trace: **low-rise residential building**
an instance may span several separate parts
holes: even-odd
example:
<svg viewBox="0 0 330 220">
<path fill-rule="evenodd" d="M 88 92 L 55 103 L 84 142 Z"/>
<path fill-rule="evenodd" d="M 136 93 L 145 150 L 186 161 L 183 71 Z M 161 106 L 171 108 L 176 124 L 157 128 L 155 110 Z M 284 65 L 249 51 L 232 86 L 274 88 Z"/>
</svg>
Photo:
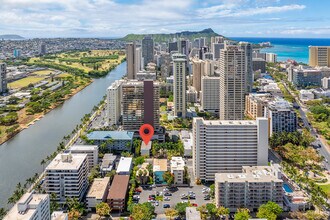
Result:
<svg viewBox="0 0 330 220">
<path fill-rule="evenodd" d="M 101 173 L 104 175 L 108 172 L 112 171 L 114 167 L 116 158 L 116 156 L 112 154 L 104 154 L 100 168 Z"/>
<path fill-rule="evenodd" d="M 184 183 L 185 167 L 185 163 L 182 157 L 172 157 L 171 161 L 170 162 L 170 168 L 171 172 L 174 176 L 174 184 L 182 184 Z"/>
<path fill-rule="evenodd" d="M 88 165 L 89 167 L 89 171 L 95 166 L 98 164 L 98 146 L 96 145 L 74 145 L 70 147 L 68 151 L 72 153 L 77 154 L 81 153 L 83 154 L 87 154 Z"/>
<path fill-rule="evenodd" d="M 63 153 L 57 155 L 50 163 L 45 170 L 45 178 L 44 187 L 47 194 L 52 194 L 53 192 L 56 196 L 56 201 L 60 203 L 65 203 L 67 198 L 77 198 L 80 202 L 87 191 L 88 185 L 88 169 L 87 154 L 79 154 Z"/>
<path fill-rule="evenodd" d="M 256 119 L 258 117 L 263 117 L 265 108 L 267 105 L 269 101 L 273 100 L 273 96 L 269 93 L 250 93 L 250 94 L 246 96 L 245 107 L 245 115 L 252 119 Z"/>
<path fill-rule="evenodd" d="M 123 212 L 125 209 L 125 204 L 127 192 L 129 184 L 129 175 L 115 175 L 108 193 L 107 202 L 112 210 Z"/>
<path fill-rule="evenodd" d="M 184 156 L 187 157 L 192 157 L 192 133 L 186 130 L 182 130 L 180 133 L 180 139 L 184 146 Z"/>
<path fill-rule="evenodd" d="M 121 157 L 117 168 L 116 173 L 120 175 L 129 175 L 131 171 L 132 165 L 132 158 L 130 157 Z"/>
<path fill-rule="evenodd" d="M 3 220 L 50 220 L 50 202 L 49 195 L 47 194 L 41 194 L 25 193 L 19 200 L 9 211 Z"/>
<path fill-rule="evenodd" d="M 324 97 L 330 97 L 330 90 L 325 90 L 321 88 L 318 88 L 310 90 L 314 93 L 315 97 L 316 98 L 318 99 Z"/>
<path fill-rule="evenodd" d="M 314 100 L 315 96 L 314 93 L 308 90 L 300 90 L 299 92 L 299 96 L 300 100 L 304 102 L 312 100 Z"/>
<path fill-rule="evenodd" d="M 266 108 L 265 109 L 265 117 L 269 118 L 270 131 L 270 135 L 272 135 L 272 133 L 283 132 L 293 132 L 297 130 L 298 123 L 297 121 L 297 117 L 296 113 L 293 108 L 289 103 L 289 102 L 283 99 L 276 99 L 276 100 L 269 102 Z"/>
<path fill-rule="evenodd" d="M 215 201 L 217 207 L 223 206 L 230 209 L 231 212 L 235 212 L 238 208 L 245 207 L 252 211 L 258 209 L 260 205 L 267 203 L 268 201 L 272 201 L 276 203 L 281 207 L 283 207 L 283 181 L 281 178 L 281 172 L 277 164 L 270 166 L 242 166 L 242 173 L 217 173 L 215 176 Z"/>
<path fill-rule="evenodd" d="M 145 144 L 144 140 L 143 142 L 142 140 L 141 147 L 141 151 L 140 149 L 141 156 L 150 156 L 150 152 L 152 144 L 152 141 L 149 141 L 148 144 Z"/>
<path fill-rule="evenodd" d="M 93 141 L 93 143 L 98 145 L 104 142 L 106 142 L 108 147 L 110 150 L 125 151 L 130 151 L 133 140 L 134 132 L 124 131 L 94 131 L 87 134 L 87 139 Z"/>
<path fill-rule="evenodd" d="M 91 209 L 96 208 L 96 205 L 102 202 L 106 202 L 110 185 L 110 177 L 106 177 L 102 178 L 95 178 L 92 185 L 89 190 L 86 197 L 87 205 L 88 208 Z"/>
<path fill-rule="evenodd" d="M 199 220 L 203 219 L 201 218 L 201 214 L 200 211 L 198 211 L 196 207 L 187 207 L 186 210 L 186 220 Z"/>
</svg>

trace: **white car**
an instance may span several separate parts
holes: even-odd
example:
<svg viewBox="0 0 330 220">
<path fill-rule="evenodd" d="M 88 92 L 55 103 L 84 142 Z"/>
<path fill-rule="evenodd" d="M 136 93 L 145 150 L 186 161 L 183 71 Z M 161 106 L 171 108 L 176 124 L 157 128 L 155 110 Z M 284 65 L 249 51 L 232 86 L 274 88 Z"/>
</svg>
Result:
<svg viewBox="0 0 330 220">
<path fill-rule="evenodd" d="M 164 200 L 165 201 L 170 201 L 170 198 L 169 197 L 165 197 Z"/>
<path fill-rule="evenodd" d="M 155 203 L 155 206 L 159 206 L 159 202 L 157 200 Z"/>
</svg>

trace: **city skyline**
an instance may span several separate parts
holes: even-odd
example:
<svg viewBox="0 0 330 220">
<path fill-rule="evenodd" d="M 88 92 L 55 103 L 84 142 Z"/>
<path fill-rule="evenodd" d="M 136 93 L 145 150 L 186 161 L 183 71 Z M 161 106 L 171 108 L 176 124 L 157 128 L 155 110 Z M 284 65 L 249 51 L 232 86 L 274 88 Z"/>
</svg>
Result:
<svg viewBox="0 0 330 220">
<path fill-rule="evenodd" d="M 219 1 L 209 0 L 203 2 L 194 0 L 176 1 L 126 0 L 122 1 L 108 0 L 85 0 L 81 1 L 73 0 L 69 1 L 61 0 L 57 1 L 53 0 L 1 0 L 0 32 L 4 34 L 17 34 L 27 38 L 42 37 L 121 37 L 131 33 L 147 34 L 152 33 L 170 33 L 188 30 L 200 30 L 206 27 L 211 27 L 215 32 L 231 37 L 295 37 L 326 38 L 330 37 L 330 30 L 328 25 L 330 18 L 326 12 L 328 2 L 322 1 L 322 4 L 305 0 L 273 0 L 269 1 L 259 0 L 223 0 Z"/>
</svg>

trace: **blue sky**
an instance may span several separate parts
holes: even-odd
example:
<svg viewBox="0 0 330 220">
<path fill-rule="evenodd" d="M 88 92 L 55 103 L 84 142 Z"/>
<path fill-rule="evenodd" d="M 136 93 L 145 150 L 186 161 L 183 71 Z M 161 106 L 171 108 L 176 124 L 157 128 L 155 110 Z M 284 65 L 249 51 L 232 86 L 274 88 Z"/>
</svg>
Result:
<svg viewBox="0 0 330 220">
<path fill-rule="evenodd" d="M 209 27 L 218 33 L 231 37 L 281 37 L 330 38 L 330 1 L 326 0 L 204 0 L 200 1 L 196 0 L 0 0 L 0 34 L 17 34 L 27 37 L 120 37 L 130 33 L 170 33 L 185 30 L 201 30 Z"/>
</svg>

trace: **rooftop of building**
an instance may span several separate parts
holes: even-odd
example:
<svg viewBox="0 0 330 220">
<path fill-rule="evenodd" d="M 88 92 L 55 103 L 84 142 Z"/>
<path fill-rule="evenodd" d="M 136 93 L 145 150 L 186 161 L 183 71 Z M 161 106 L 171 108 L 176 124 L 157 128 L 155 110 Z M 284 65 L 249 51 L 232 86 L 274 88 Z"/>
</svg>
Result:
<svg viewBox="0 0 330 220">
<path fill-rule="evenodd" d="M 36 207 L 42 202 L 48 198 L 50 196 L 47 194 L 39 194 L 25 193 L 19 200 L 9 211 L 3 220 L 11 220 L 15 219 L 16 220 L 20 220 L 31 219 L 31 218 L 36 211 Z"/>
<path fill-rule="evenodd" d="M 125 81 L 122 85 L 122 87 L 128 87 L 132 86 L 137 87 L 137 86 L 142 87 L 144 86 L 144 81 L 133 80 L 129 80 Z M 153 85 L 155 86 L 159 86 L 159 82 L 157 81 L 153 81 Z M 147 80 L 147 78 L 145 81 L 150 81 L 152 80 Z"/>
<path fill-rule="evenodd" d="M 180 170 L 184 170 L 185 162 L 182 157 L 172 157 L 170 162 L 171 166 L 171 169 Z"/>
<path fill-rule="evenodd" d="M 127 190 L 128 189 L 129 179 L 129 175 L 115 175 L 110 188 L 109 190 L 108 199 L 125 199 Z"/>
<path fill-rule="evenodd" d="M 195 120 L 202 120 L 204 125 L 230 125 L 230 126 L 241 126 L 241 125 L 257 125 L 257 120 L 269 120 L 267 118 L 263 118 L 262 117 L 260 118 L 258 117 L 257 120 L 205 120 L 203 118 L 197 118 L 197 117 L 193 119 L 195 121 Z"/>
<path fill-rule="evenodd" d="M 89 140 L 106 140 L 110 139 L 117 140 L 132 140 L 133 138 L 134 132 L 124 131 L 94 131 L 86 135 Z"/>
<path fill-rule="evenodd" d="M 85 151 L 90 151 L 97 150 L 98 148 L 98 146 L 96 145 L 73 145 L 68 149 L 70 150 Z"/>
<path fill-rule="evenodd" d="M 143 142 L 142 140 L 141 146 L 141 150 L 150 150 L 152 145 L 152 141 L 149 141 L 148 144 L 145 144 L 144 140 Z"/>
<path fill-rule="evenodd" d="M 277 166 L 271 165 L 273 166 L 243 166 L 242 169 L 242 173 L 216 173 L 215 176 L 215 182 L 268 182 L 283 182 L 277 175 L 278 172 L 280 172 L 279 168 L 280 167 L 275 164 Z"/>
<path fill-rule="evenodd" d="M 87 194 L 87 198 L 94 198 L 102 200 L 101 199 L 103 198 L 104 194 L 108 187 L 110 181 L 110 177 L 106 177 L 102 178 L 95 178 Z"/>
<path fill-rule="evenodd" d="M 153 172 L 160 171 L 167 171 L 167 159 L 153 159 Z"/>
<path fill-rule="evenodd" d="M 129 172 L 131 168 L 132 160 L 134 158 L 130 157 L 121 157 L 116 171 L 117 173 L 124 172 Z"/>
<path fill-rule="evenodd" d="M 51 220 L 64 220 L 68 219 L 68 213 L 64 213 L 63 211 L 54 211 L 51 216 Z"/>
<path fill-rule="evenodd" d="M 273 101 L 270 101 L 268 104 L 268 108 L 274 111 L 288 111 L 292 110 L 292 108 L 291 104 L 287 101 L 283 99 L 277 99 Z"/>
<path fill-rule="evenodd" d="M 101 168 L 102 169 L 107 169 L 111 167 L 112 169 L 112 166 L 115 160 L 116 160 L 116 156 L 112 154 L 104 154 L 102 161 Z"/>
<path fill-rule="evenodd" d="M 77 154 L 65 153 L 61 153 L 63 154 L 58 154 L 50 163 L 47 167 L 46 170 L 78 170 L 81 166 L 82 165 L 84 160 L 86 160 L 87 154 Z"/>
</svg>

